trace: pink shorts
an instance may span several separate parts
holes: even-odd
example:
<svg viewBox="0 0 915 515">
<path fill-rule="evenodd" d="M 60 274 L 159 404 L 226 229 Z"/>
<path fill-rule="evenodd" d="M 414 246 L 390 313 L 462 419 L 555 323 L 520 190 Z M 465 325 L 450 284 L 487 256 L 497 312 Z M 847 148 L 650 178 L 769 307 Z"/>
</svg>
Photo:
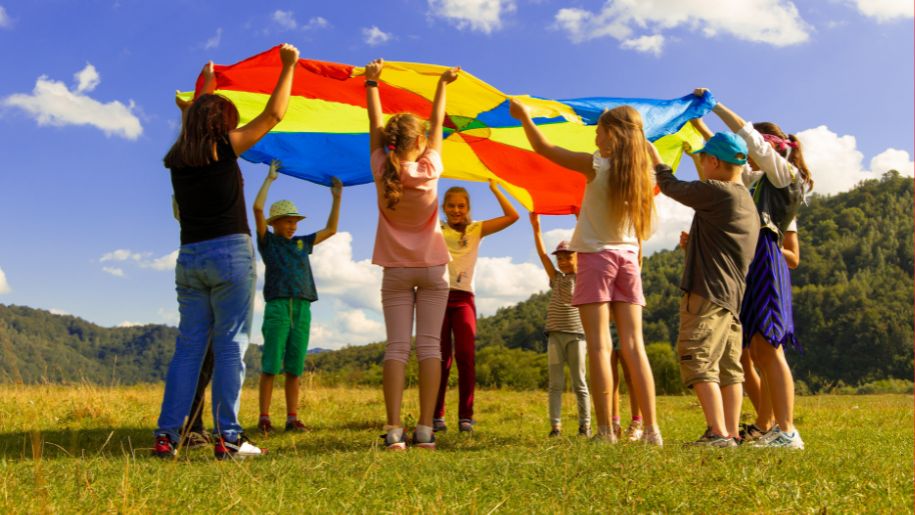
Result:
<svg viewBox="0 0 915 515">
<path fill-rule="evenodd" d="M 613 250 L 595 252 L 577 252 L 578 265 L 576 274 L 575 289 L 571 303 L 574 306 L 593 303 L 614 302 L 623 302 L 643 306 L 645 305 L 637 251 L 631 250 Z"/>
</svg>

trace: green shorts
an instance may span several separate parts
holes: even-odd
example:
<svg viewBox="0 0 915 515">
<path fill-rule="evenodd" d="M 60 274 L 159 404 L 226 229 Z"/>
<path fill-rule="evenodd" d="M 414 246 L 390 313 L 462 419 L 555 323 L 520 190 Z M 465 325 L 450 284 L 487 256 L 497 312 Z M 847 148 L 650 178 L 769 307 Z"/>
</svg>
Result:
<svg viewBox="0 0 915 515">
<path fill-rule="evenodd" d="M 275 375 L 283 372 L 295 376 L 301 376 L 308 347 L 311 316 L 310 311 L 310 302 L 304 299 L 283 298 L 267 301 L 265 308 L 262 330 L 264 341 L 262 355 L 262 373 Z"/>
</svg>

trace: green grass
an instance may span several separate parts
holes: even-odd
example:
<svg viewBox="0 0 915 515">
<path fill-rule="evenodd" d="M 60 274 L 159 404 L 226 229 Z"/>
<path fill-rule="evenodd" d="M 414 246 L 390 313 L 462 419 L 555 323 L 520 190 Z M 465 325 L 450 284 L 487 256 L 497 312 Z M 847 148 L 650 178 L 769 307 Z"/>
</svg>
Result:
<svg viewBox="0 0 915 515">
<path fill-rule="evenodd" d="M 379 446 L 384 410 L 380 389 L 307 389 L 298 411 L 311 432 L 255 440 L 270 449 L 268 457 L 240 462 L 215 462 L 210 449 L 193 451 L 172 462 L 148 457 L 162 390 L 157 386 L 103 388 L 85 385 L 65 386 L 0 386 L 0 513 L 19 512 L 291 512 L 304 510 L 322 512 L 611 512 L 913 512 L 913 396 L 907 395 L 798 397 L 796 420 L 807 445 L 806 451 L 684 448 L 681 443 L 697 438 L 704 429 L 701 412 L 692 397 L 664 397 L 657 400 L 666 447 L 595 444 L 573 436 L 547 440 L 546 392 L 479 391 L 477 395 L 477 431 L 471 436 L 456 433 L 456 421 L 449 418 L 452 431 L 440 436 L 438 452 L 385 453 Z M 256 422 L 256 391 L 244 390 L 242 422 Z M 417 416 L 417 393 L 412 389 L 405 394 L 405 416 Z M 575 428 L 573 398 L 566 394 L 566 427 Z M 275 396 L 274 421 L 281 420 L 284 407 L 279 390 Z"/>
</svg>

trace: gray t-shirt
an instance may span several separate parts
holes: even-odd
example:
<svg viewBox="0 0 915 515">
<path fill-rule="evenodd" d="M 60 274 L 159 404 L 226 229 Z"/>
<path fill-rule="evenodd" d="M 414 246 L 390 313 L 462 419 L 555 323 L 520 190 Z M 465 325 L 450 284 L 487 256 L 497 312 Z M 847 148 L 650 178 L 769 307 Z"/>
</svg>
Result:
<svg viewBox="0 0 915 515">
<path fill-rule="evenodd" d="M 738 316 L 744 294 L 747 273 L 754 254 L 760 230 L 760 222 L 756 207 L 747 189 L 741 182 L 703 181 L 682 181 L 676 178 L 669 166 L 662 164 L 655 167 L 658 187 L 665 195 L 695 210 L 686 251 L 685 267 L 680 287 L 684 291 L 698 294 Z"/>
</svg>

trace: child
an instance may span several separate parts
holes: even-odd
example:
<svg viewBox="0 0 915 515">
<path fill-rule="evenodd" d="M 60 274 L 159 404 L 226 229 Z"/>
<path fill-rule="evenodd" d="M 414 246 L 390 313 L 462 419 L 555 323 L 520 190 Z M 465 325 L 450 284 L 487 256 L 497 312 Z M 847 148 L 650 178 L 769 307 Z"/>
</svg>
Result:
<svg viewBox="0 0 915 515">
<path fill-rule="evenodd" d="M 282 200 L 274 203 L 270 209 L 270 217 L 265 220 L 263 209 L 270 186 L 276 180 L 280 161 L 274 160 L 253 205 L 257 234 L 257 245 L 265 266 L 264 298 L 266 303 L 262 328 L 263 337 L 262 372 L 259 385 L 259 402 L 260 414 L 257 429 L 266 436 L 273 432 L 269 413 L 275 375 L 285 371 L 285 393 L 287 413 L 285 431 L 305 431 L 305 425 L 297 418 L 300 378 L 307 352 L 311 319 L 310 305 L 318 299 L 308 256 L 314 247 L 335 234 L 337 230 L 342 184 L 337 178 L 333 178 L 331 190 L 333 201 L 326 228 L 305 236 L 295 236 L 297 225 L 305 216 L 299 214 L 292 201 Z M 273 228 L 272 232 L 267 230 L 267 224 Z"/>
<path fill-rule="evenodd" d="M 796 215 L 805 194 L 812 189 L 813 183 L 797 137 L 785 134 L 776 124 L 770 122 L 751 124 L 719 102 L 712 111 L 747 143 L 750 158 L 759 170 L 744 168 L 744 183 L 753 186 L 753 198 L 758 210 L 761 225 L 756 250 L 747 279 L 747 293 L 740 314 L 744 330 L 744 346 L 749 347 L 752 360 L 760 369 L 761 388 L 757 425 L 769 423 L 769 405 L 774 414 L 775 424 L 753 444 L 766 447 L 804 448 L 804 444 L 793 422 L 794 392 L 793 378 L 784 355 L 784 344 L 798 345 L 794 330 L 789 268 L 796 267 L 800 258 L 796 234 Z M 700 88 L 693 92 L 703 96 L 707 90 Z"/>
<path fill-rule="evenodd" d="M 541 262 L 548 276 L 551 290 L 545 327 L 548 337 L 549 397 L 549 413 L 551 425 L 550 438 L 561 435 L 561 418 L 562 396 L 565 386 L 564 364 L 568 364 L 573 387 L 577 399 L 579 428 L 577 434 L 587 437 L 591 436 L 590 417 L 590 396 L 586 380 L 586 346 L 583 329 L 578 311 L 571 303 L 575 286 L 577 265 L 576 254 L 570 247 L 568 241 L 561 241 L 552 254 L 557 257 L 555 267 L 546 253 L 541 234 L 539 215 L 531 212 L 530 221 L 533 229 L 535 246 Z"/>
<path fill-rule="evenodd" d="M 620 412 L 620 398 L 619 394 L 621 379 L 617 369 L 622 368 L 622 377 L 627 386 L 630 408 L 631 420 L 626 430 L 626 437 L 628 441 L 633 442 L 639 441 L 643 435 L 642 418 L 637 399 L 634 393 L 632 382 L 623 355 L 618 347 L 618 337 L 611 353 L 611 368 L 613 376 L 612 411 L 612 431 L 619 440 L 622 435 Z"/>
<path fill-rule="evenodd" d="M 652 148 L 652 160 L 655 166 L 657 183 L 662 193 L 694 209 L 695 213 L 686 247 L 686 260 L 680 287 L 685 293 L 680 302 L 680 324 L 677 345 L 681 375 L 686 386 L 694 389 L 700 402 L 709 430 L 694 444 L 717 447 L 732 447 L 737 445 L 738 427 L 742 398 L 743 371 L 740 362 L 741 343 L 739 308 L 744 293 L 746 272 L 752 259 L 759 222 L 752 199 L 741 181 L 742 164 L 746 163 L 747 149 L 742 140 L 732 133 L 717 133 L 699 150 L 703 181 L 684 182 L 674 177 L 670 167 L 662 163 L 659 153 Z"/>
<path fill-rule="evenodd" d="M 510 113 L 522 122 L 527 137 L 534 151 L 560 165 L 584 175 L 587 180 L 580 213 L 570 247 L 578 256 L 575 294 L 571 304 L 578 306 L 587 342 L 596 417 L 598 421 L 598 438 L 615 443 L 610 417 L 612 375 L 609 358 L 610 348 L 609 320 L 611 311 L 619 332 L 622 350 L 625 354 L 634 380 L 633 385 L 645 418 L 646 429 L 641 441 L 662 446 L 662 438 L 656 422 L 654 383 L 643 340 L 641 328 L 642 309 L 644 305 L 639 262 L 639 243 L 651 235 L 654 208 L 649 159 L 640 114 L 627 105 L 606 111 L 600 116 L 596 130 L 597 151 L 593 154 L 570 151 L 550 143 L 533 122 L 526 108 L 512 99 Z"/>
<path fill-rule="evenodd" d="M 254 305 L 255 261 L 245 206 L 242 175 L 236 158 L 252 147 L 285 116 L 299 52 L 293 45 L 284 44 L 278 49 L 281 65 L 275 87 L 262 112 L 243 126 L 238 127 L 238 111 L 228 99 L 211 93 L 215 88 L 215 72 L 211 62 L 204 68 L 202 94 L 189 103 L 179 102 L 183 115 L 181 133 L 163 160 L 169 170 L 180 219 L 181 245 L 175 272 L 180 314 L 179 331 L 175 352 L 169 365 L 153 451 L 154 456 L 168 458 L 176 455 L 180 429 L 188 416 L 207 347 L 211 345 L 214 359 L 212 405 L 216 438 L 214 452 L 216 458 L 258 456 L 264 453 L 247 439 L 238 420 L 238 414 L 245 371 L 243 359 L 248 342 Z"/>
<path fill-rule="evenodd" d="M 469 193 L 462 187 L 452 187 L 445 192 L 442 209 L 446 216 L 446 222 L 441 224 L 441 229 L 451 257 L 448 267 L 450 289 L 441 332 L 442 374 L 433 421 L 433 431 L 445 431 L 445 398 L 453 357 L 457 360 L 459 388 L 459 431 L 471 432 L 474 424 L 473 411 L 475 380 L 476 307 L 474 303 L 473 280 L 478 251 L 482 238 L 506 228 L 518 220 L 518 215 L 512 205 L 499 190 L 495 181 L 490 179 L 489 186 L 503 210 L 503 216 L 479 222 L 471 222 Z M 454 337 L 452 349 L 452 332 Z"/>
<path fill-rule="evenodd" d="M 387 338 L 383 369 L 383 386 L 387 418 L 384 439 L 387 450 L 400 451 L 407 449 L 401 418 L 401 409 L 406 365 L 410 352 L 414 313 L 416 317 L 416 349 L 419 366 L 420 415 L 412 440 L 416 447 L 435 450 L 432 419 L 441 378 L 441 358 L 440 337 L 449 289 L 447 266 L 450 256 L 437 220 L 437 183 L 442 171 L 441 151 L 446 86 L 458 78 L 459 68 L 446 69 L 438 82 L 428 127 L 422 119 L 410 113 L 395 114 L 384 124 L 378 83 L 385 63 L 380 58 L 365 66 L 365 81 L 369 122 L 371 165 L 376 187 L 379 216 L 372 262 L 383 267 L 382 300 Z"/>
</svg>

